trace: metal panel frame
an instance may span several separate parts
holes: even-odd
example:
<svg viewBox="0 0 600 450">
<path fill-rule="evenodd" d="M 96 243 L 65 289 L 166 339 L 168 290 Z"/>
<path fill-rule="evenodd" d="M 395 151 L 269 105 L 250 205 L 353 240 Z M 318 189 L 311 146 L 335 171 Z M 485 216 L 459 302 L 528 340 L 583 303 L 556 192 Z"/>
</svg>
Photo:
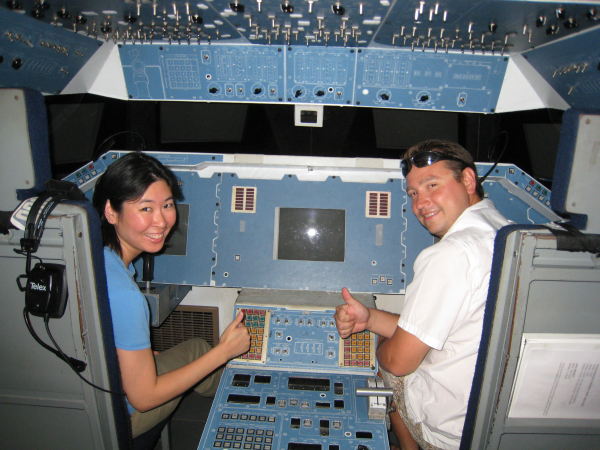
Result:
<svg viewBox="0 0 600 450">
<path fill-rule="evenodd" d="M 587 302 L 590 286 L 600 284 L 600 267 L 597 257 L 587 252 L 572 253 L 556 249 L 556 240 L 549 230 L 529 227 L 519 229 L 515 226 L 501 237 L 506 240 L 502 243 L 496 242 L 496 251 L 501 251 L 502 263 L 499 271 L 491 273 L 498 285 L 494 314 L 489 335 L 488 355 L 483 368 L 480 398 L 477 408 L 473 425 L 473 439 L 469 447 L 464 446 L 460 448 L 491 449 L 525 448 L 532 449 L 589 448 L 600 446 L 600 420 L 550 419 L 516 419 L 507 417 L 520 354 L 521 340 L 524 332 L 547 333 L 598 333 L 597 320 L 588 319 L 600 315 L 600 302 Z M 551 289 L 544 289 L 544 304 L 530 302 L 534 290 L 543 288 L 542 283 L 547 281 L 571 284 L 572 295 L 568 298 L 556 298 L 558 294 Z M 543 310 L 549 304 L 556 306 L 557 301 L 562 304 L 561 315 L 552 315 Z M 539 321 L 540 314 L 547 318 L 543 321 Z"/>
</svg>

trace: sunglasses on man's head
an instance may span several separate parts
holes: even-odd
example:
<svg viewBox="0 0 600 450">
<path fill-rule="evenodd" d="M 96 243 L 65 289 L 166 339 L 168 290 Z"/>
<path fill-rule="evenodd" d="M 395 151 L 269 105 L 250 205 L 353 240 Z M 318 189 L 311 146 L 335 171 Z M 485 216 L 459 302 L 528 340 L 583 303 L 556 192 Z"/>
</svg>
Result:
<svg viewBox="0 0 600 450">
<path fill-rule="evenodd" d="M 461 162 L 466 164 L 462 159 L 443 153 L 431 151 L 418 153 L 408 158 L 401 160 L 401 168 L 403 176 L 406 177 L 414 165 L 416 168 L 422 168 L 443 160 L 449 160 Z"/>
</svg>

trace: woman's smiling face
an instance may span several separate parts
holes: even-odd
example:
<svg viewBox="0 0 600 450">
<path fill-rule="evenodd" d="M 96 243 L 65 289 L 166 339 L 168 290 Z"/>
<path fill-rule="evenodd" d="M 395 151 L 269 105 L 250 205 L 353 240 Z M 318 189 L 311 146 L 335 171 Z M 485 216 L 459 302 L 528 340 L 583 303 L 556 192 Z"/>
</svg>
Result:
<svg viewBox="0 0 600 450">
<path fill-rule="evenodd" d="M 177 214 L 172 193 L 167 183 L 163 180 L 158 180 L 149 185 L 141 197 L 135 200 L 123 202 L 121 212 L 114 211 L 108 200 L 105 207 L 106 220 L 114 226 L 121 248 L 123 261 L 127 265 L 143 252 L 155 253 L 161 250 L 169 233 L 176 222 Z"/>
</svg>

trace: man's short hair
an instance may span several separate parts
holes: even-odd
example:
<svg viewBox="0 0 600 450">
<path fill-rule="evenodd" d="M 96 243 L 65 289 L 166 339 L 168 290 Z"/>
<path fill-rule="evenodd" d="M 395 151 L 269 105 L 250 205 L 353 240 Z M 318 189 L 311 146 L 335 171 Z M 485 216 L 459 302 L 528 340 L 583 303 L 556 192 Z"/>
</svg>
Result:
<svg viewBox="0 0 600 450">
<path fill-rule="evenodd" d="M 448 160 L 444 160 L 448 168 L 453 172 L 456 179 L 460 181 L 462 178 L 462 171 L 467 167 L 471 168 L 474 172 L 476 177 L 476 192 L 479 197 L 483 199 L 485 194 L 482 186 L 477 175 L 477 170 L 472 155 L 463 147 L 455 142 L 435 139 L 430 139 L 418 143 L 410 147 L 403 156 L 405 160 L 420 153 L 429 152 L 435 152 L 451 156 L 461 161 Z"/>
</svg>

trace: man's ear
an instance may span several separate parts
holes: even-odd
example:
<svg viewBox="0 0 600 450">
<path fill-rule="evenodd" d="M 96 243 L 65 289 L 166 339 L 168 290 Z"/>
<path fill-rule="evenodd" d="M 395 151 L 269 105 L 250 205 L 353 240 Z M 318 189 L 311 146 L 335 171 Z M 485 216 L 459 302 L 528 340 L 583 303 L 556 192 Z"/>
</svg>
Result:
<svg viewBox="0 0 600 450">
<path fill-rule="evenodd" d="M 104 215 L 106 219 L 110 224 L 114 225 L 117 221 L 118 214 L 117 213 L 112 207 L 109 200 L 107 200 L 105 206 L 104 211 Z"/>
<path fill-rule="evenodd" d="M 465 186 L 468 194 L 472 195 L 476 194 L 477 184 L 477 176 L 474 170 L 470 167 L 466 167 L 462 172 L 462 182 Z"/>
</svg>

